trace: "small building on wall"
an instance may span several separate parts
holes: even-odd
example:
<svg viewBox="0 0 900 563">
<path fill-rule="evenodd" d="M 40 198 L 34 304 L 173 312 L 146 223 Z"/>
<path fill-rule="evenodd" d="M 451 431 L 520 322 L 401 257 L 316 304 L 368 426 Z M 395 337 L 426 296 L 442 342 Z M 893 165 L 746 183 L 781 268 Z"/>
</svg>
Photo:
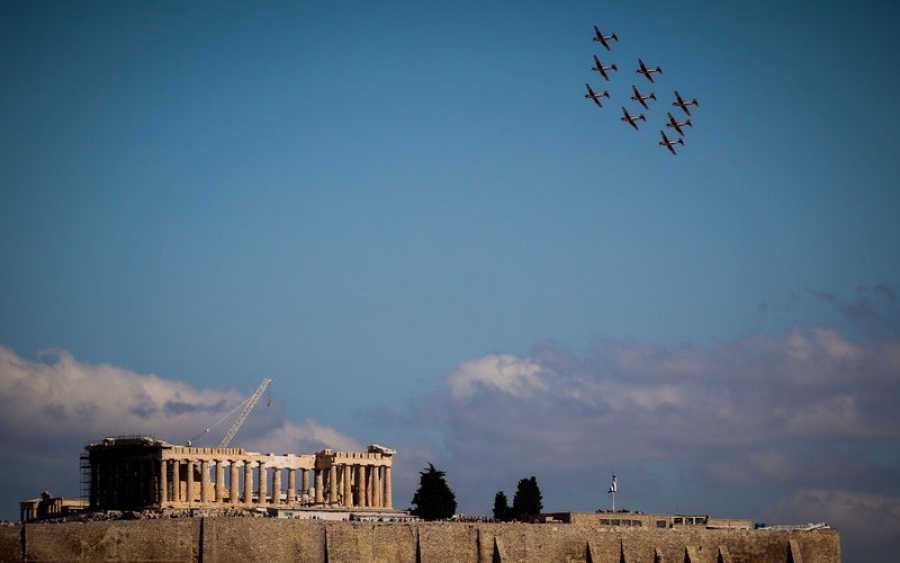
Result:
<svg viewBox="0 0 900 563">
<path fill-rule="evenodd" d="M 42 519 L 64 517 L 83 511 L 87 506 L 87 502 L 82 499 L 72 499 L 60 497 L 53 497 L 49 492 L 44 491 L 39 498 L 32 499 L 20 502 L 20 521 L 27 522 Z"/>
<path fill-rule="evenodd" d="M 327 449 L 314 454 L 260 454 L 237 448 L 203 448 L 175 445 L 146 436 L 132 437 L 109 437 L 86 446 L 82 459 L 82 480 L 87 485 L 89 510 L 264 508 L 277 507 L 392 510 L 391 467 L 395 450 L 371 444 L 365 452 L 339 452 Z"/>
</svg>

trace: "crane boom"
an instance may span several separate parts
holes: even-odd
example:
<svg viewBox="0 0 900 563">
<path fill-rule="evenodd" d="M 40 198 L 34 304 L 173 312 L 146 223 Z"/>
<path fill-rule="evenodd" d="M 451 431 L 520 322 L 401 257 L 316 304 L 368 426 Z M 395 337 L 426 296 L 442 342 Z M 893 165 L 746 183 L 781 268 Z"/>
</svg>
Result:
<svg viewBox="0 0 900 563">
<path fill-rule="evenodd" d="M 231 440 L 237 432 L 271 381 L 269 378 L 265 378 L 260 386 L 248 401 L 245 407 L 219 445 L 220 449 L 227 447 Z"/>
</svg>

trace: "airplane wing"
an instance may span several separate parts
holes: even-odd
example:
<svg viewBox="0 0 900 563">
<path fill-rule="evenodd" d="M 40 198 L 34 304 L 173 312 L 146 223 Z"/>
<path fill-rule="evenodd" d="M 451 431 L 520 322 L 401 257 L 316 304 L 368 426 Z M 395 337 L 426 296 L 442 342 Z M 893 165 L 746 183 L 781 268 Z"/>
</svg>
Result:
<svg viewBox="0 0 900 563">
<path fill-rule="evenodd" d="M 666 125 L 675 129 L 680 135 L 684 135 L 683 131 L 678 123 L 674 118 L 670 112 L 666 112 L 669 118 L 669 123 Z"/>
<path fill-rule="evenodd" d="M 660 133 L 663 140 L 659 144 L 666 147 L 673 155 L 678 155 L 674 149 L 673 144 L 667 137 L 661 129 Z"/>
<path fill-rule="evenodd" d="M 637 130 L 640 130 L 635 122 L 637 120 L 631 116 L 630 115 L 624 107 L 622 107 L 623 114 L 624 116 L 621 120 L 628 122 L 631 126 Z"/>
<path fill-rule="evenodd" d="M 603 107 L 598 98 L 599 96 L 594 92 L 590 86 L 586 82 L 586 86 L 588 94 L 585 97 L 592 99 L 595 104 L 599 107 Z"/>
<path fill-rule="evenodd" d="M 638 101 L 645 109 L 649 110 L 649 107 L 646 102 L 644 98 L 637 89 L 634 85 L 632 87 L 634 95 L 631 99 Z"/>
</svg>

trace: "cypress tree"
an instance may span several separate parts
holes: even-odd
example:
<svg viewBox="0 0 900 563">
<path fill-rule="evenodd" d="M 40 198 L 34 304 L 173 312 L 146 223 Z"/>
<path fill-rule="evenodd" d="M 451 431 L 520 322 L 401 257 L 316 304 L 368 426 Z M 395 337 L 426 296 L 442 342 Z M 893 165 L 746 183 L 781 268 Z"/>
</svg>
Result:
<svg viewBox="0 0 900 563">
<path fill-rule="evenodd" d="M 428 468 L 420 473 L 420 485 L 412 500 L 413 507 L 411 513 L 426 520 L 437 520 L 450 518 L 455 514 L 457 505 L 455 495 L 445 480 L 445 472 L 436 470 L 430 462 Z"/>
<path fill-rule="evenodd" d="M 495 496 L 493 510 L 493 519 L 500 521 L 504 521 L 508 520 L 510 510 L 507 498 L 503 491 L 498 491 Z"/>
<path fill-rule="evenodd" d="M 528 478 L 524 478 L 519 481 L 510 512 L 510 517 L 519 521 L 524 514 L 538 514 L 543 510 L 542 500 L 542 496 L 535 477 L 532 476 Z"/>
</svg>

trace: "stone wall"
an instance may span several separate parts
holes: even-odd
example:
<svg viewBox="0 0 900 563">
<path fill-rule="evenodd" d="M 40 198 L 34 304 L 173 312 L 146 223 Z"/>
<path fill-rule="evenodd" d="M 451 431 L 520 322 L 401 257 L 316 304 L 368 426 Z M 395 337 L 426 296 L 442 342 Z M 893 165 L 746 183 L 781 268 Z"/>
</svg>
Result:
<svg viewBox="0 0 900 563">
<path fill-rule="evenodd" d="M 22 533 L 23 529 L 21 524 L 11 525 L 2 524 L 0 527 L 0 562 L 4 563 L 18 561 L 22 561 Z"/>
<path fill-rule="evenodd" d="M 376 522 L 342 522 L 256 518 L 215 518 L 211 517 L 27 524 L 0 528 L 0 563 L 103 562 L 112 563 L 244 563 L 251 562 L 282 563 L 628 563 L 840 563 L 839 533 L 831 528 L 808 531 L 764 530 L 717 530 L 698 527 L 656 530 L 559 524 Z"/>
</svg>

